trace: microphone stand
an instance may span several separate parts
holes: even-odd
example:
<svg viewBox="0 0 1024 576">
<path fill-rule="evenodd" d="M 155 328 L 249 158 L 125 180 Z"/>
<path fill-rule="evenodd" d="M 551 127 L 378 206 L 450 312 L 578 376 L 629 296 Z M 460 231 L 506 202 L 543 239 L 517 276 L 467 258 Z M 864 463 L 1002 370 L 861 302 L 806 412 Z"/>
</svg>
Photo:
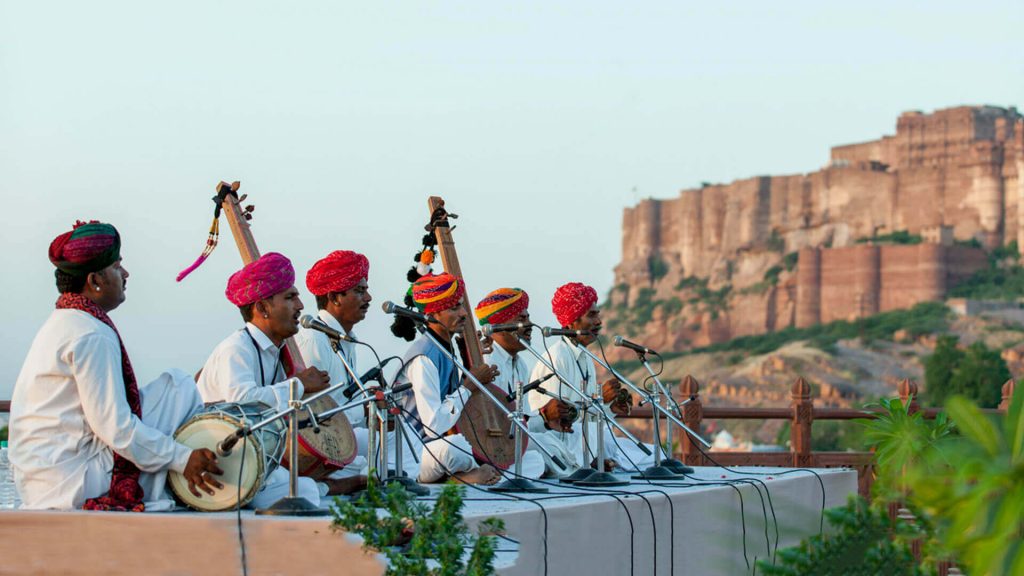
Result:
<svg viewBox="0 0 1024 576">
<path fill-rule="evenodd" d="M 522 421 L 521 417 L 517 418 L 505 407 L 503 403 L 494 396 L 490 390 L 484 385 L 440 343 L 434 335 L 421 323 L 417 322 L 416 329 L 433 343 L 445 357 L 452 361 L 462 373 L 476 384 L 479 391 L 483 393 L 508 417 L 517 430 L 523 433 L 532 441 L 536 447 L 560 467 L 564 467 L 564 463 L 556 456 L 552 454 L 542 445 L 538 443 L 533 435 Z M 517 461 L 521 456 L 517 454 Z"/>
<path fill-rule="evenodd" d="M 294 377 L 289 379 L 289 408 L 251 427 L 242 431 L 242 437 L 274 421 L 291 414 L 288 423 L 289 458 L 289 494 L 267 508 L 255 510 L 257 515 L 314 516 L 321 516 L 329 514 L 329 510 L 325 508 L 320 508 L 297 494 L 298 472 L 298 419 L 296 415 L 312 401 L 326 393 L 327 389 L 305 401 L 300 400 L 298 396 L 298 379 Z M 316 416 L 309 409 L 310 419 L 314 427 L 318 427 Z M 345 406 L 345 408 L 364 403 L 370 400 L 365 399 Z"/>
<path fill-rule="evenodd" d="M 369 416 L 367 421 L 368 435 L 368 451 L 373 450 L 375 443 L 379 445 L 377 462 L 372 462 L 372 458 L 367 458 L 370 469 L 370 477 L 375 477 L 383 485 L 394 483 L 402 485 L 405 490 L 415 495 L 420 496 L 429 494 L 429 489 L 419 484 L 414 480 L 406 475 L 403 468 L 403 453 L 402 446 L 399 440 L 401 421 L 396 417 L 395 444 L 396 450 L 394 471 L 389 469 L 388 447 L 388 429 L 391 415 L 389 410 L 385 410 L 382 415 L 375 402 L 369 403 Z M 339 345 L 335 350 L 344 367 L 358 387 L 363 395 L 373 397 L 372 391 L 368 390 L 341 352 Z M 381 388 L 385 388 L 383 371 L 381 371 Z M 387 397 L 386 402 L 391 406 L 394 402 L 393 398 Z"/>
<path fill-rule="evenodd" d="M 547 493 L 549 489 L 537 485 L 522 475 L 522 459 L 523 455 L 522 438 L 522 430 L 518 427 L 513 427 L 515 446 L 514 476 L 494 486 L 487 489 L 494 492 L 516 492 Z M 508 415 L 511 420 L 521 422 L 524 416 L 523 403 L 524 399 L 523 384 L 521 380 L 516 383 L 515 410 Z"/>
<path fill-rule="evenodd" d="M 643 397 L 647 397 L 655 414 L 663 414 L 668 421 L 668 425 L 674 424 L 680 427 L 694 439 L 709 449 L 711 445 L 698 434 L 677 418 L 669 411 L 661 406 L 660 403 L 653 400 L 654 395 L 647 392 L 639 388 L 624 376 L 601 359 L 596 356 L 584 347 L 580 347 L 582 351 L 607 370 L 620 381 Z M 694 470 L 690 469 L 690 472 L 683 473 L 690 473 Z M 656 447 L 660 451 L 661 447 Z M 649 366 L 647 370 L 651 370 Z"/>
<path fill-rule="evenodd" d="M 561 383 L 581 397 L 582 418 L 581 418 L 583 449 L 581 467 L 571 474 L 559 479 L 563 483 L 577 483 L 589 480 L 595 473 L 604 475 L 593 479 L 610 482 L 616 482 L 616 484 L 603 483 L 598 485 L 608 486 L 629 484 L 621 481 L 604 471 L 603 446 L 604 448 L 603 427 L 605 422 L 603 409 L 595 397 L 588 396 L 558 373 L 552 364 L 535 350 L 521 337 L 516 337 L 519 341 L 538 361 L 555 375 Z M 589 417 L 592 410 L 598 421 L 598 430 L 601 435 L 598 440 L 599 457 L 597 470 L 590 466 L 587 458 L 590 453 L 589 425 Z M 616 428 L 643 451 L 649 455 L 650 450 L 637 438 L 614 420 L 606 421 Z"/>
<path fill-rule="evenodd" d="M 638 358 L 644 366 L 657 386 L 655 393 L 652 397 L 652 402 L 657 402 L 656 398 L 659 391 L 664 397 L 666 407 L 675 412 L 677 417 L 682 421 L 683 417 L 679 407 L 693 401 L 692 396 L 681 403 L 675 402 L 670 390 L 661 382 L 647 360 L 646 353 L 638 353 Z M 673 430 L 671 424 L 666 424 L 665 439 L 668 450 L 661 462 L 661 466 L 678 475 L 692 474 L 695 470 L 673 457 Z M 655 433 L 658 433 L 658 411 L 653 410 L 653 417 L 655 421 Z M 656 459 L 655 465 L 659 464 Z"/>
</svg>

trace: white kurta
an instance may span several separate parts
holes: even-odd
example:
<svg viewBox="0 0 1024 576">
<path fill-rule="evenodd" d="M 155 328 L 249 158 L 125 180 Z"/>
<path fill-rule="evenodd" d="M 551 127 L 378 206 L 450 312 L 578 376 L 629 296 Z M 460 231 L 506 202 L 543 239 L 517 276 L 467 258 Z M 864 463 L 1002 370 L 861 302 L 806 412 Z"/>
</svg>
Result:
<svg viewBox="0 0 1024 576">
<path fill-rule="evenodd" d="M 350 375 L 335 351 L 329 337 L 324 333 L 314 330 L 301 328 L 295 339 L 306 364 L 328 372 L 331 386 L 341 383 L 352 383 Z M 358 448 L 358 455 L 347 467 L 331 476 L 340 478 L 368 473 L 368 433 L 364 407 L 358 405 L 343 412 L 352 425 Z M 357 363 L 356 344 L 343 340 L 338 343 L 339 350 L 355 373 L 360 374 Z M 409 476 L 416 477 L 418 465 L 411 451 L 408 442 L 400 442 L 403 449 L 403 468 Z M 332 328 L 353 338 L 358 339 L 354 332 L 347 333 L 338 321 L 327 310 L 319 310 L 318 318 Z M 395 433 L 389 433 L 388 444 L 388 456 L 390 467 L 395 465 Z M 342 394 L 343 388 L 330 394 L 340 406 L 351 401 Z M 406 437 L 411 438 L 412 431 L 406 426 Z M 360 398 L 359 392 L 352 399 Z"/>
<path fill-rule="evenodd" d="M 120 345 L 115 331 L 85 311 L 63 309 L 54 311 L 36 335 L 14 387 L 10 425 L 10 456 L 24 509 L 79 509 L 86 499 L 102 496 L 108 490 L 115 451 L 136 464 L 144 474 L 140 480 L 149 502 L 166 498 L 163 487 L 167 469 L 183 472 L 192 450 L 170 438 L 174 430 L 202 406 L 190 376 L 180 371 L 166 373 L 153 382 L 140 387 L 144 414 L 141 419 L 131 413 L 125 393 Z"/>
<path fill-rule="evenodd" d="M 525 385 L 529 383 L 530 370 L 522 354 L 511 355 L 495 342 L 490 354 L 484 356 L 484 362 L 498 368 L 499 374 L 492 383 L 507 394 L 514 396 L 518 383 Z M 522 475 L 531 478 L 539 478 L 548 469 L 553 474 L 560 474 L 563 470 L 552 465 L 545 466 L 547 459 L 537 448 L 533 442 L 528 441 L 527 448 L 523 455 Z M 541 418 L 536 410 L 531 410 L 528 402 L 524 398 L 524 410 L 527 414 L 528 421 Z M 549 443 L 544 437 L 547 433 L 531 428 L 531 432 L 535 439 L 543 443 L 550 450 Z"/>
<path fill-rule="evenodd" d="M 205 364 L 197 384 L 200 393 L 206 403 L 223 401 L 242 403 L 259 401 L 280 411 L 287 409 L 289 398 L 289 385 L 281 359 L 282 347 L 277 346 L 255 325 L 248 322 L 244 328 L 233 333 L 217 346 Z M 297 390 L 300 397 L 305 393 L 300 382 Z"/>
<path fill-rule="evenodd" d="M 278 347 L 255 325 L 248 322 L 244 328 L 233 333 L 217 346 L 205 364 L 197 384 L 198 389 L 203 401 L 208 403 L 225 401 L 238 403 L 261 402 L 279 411 L 288 409 L 289 385 L 280 356 L 282 347 Z M 289 475 L 286 469 L 278 467 L 266 477 L 264 485 L 253 501 L 253 507 L 264 508 L 287 494 Z M 315 505 L 319 505 L 321 496 L 326 495 L 326 486 L 319 486 L 310 478 L 298 477 L 298 495 L 305 498 Z M 297 390 L 300 396 L 305 392 L 300 382 Z"/>
<path fill-rule="evenodd" d="M 414 434 L 414 444 L 421 448 L 420 468 L 418 477 L 421 482 L 435 482 L 442 479 L 448 474 L 468 471 L 478 467 L 468 442 L 461 434 L 443 435 L 454 427 L 470 394 L 469 390 L 461 386 L 449 395 L 441 397 L 439 370 L 430 359 L 424 356 L 418 356 L 410 361 L 406 367 L 404 375 L 399 381 L 412 383 L 412 394 L 406 394 L 404 398 L 405 410 L 418 416 L 423 425 L 423 437 Z"/>
</svg>

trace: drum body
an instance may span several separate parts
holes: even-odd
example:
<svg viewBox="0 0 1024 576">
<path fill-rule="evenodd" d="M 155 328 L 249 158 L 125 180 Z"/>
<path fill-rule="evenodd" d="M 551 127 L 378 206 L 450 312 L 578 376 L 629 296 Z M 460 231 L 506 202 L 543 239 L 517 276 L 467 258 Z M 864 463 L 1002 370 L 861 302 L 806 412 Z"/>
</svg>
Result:
<svg viewBox="0 0 1024 576">
<path fill-rule="evenodd" d="M 328 419 L 320 423 L 320 430 L 318 434 L 311 428 L 304 428 L 300 430 L 298 441 L 297 467 L 299 475 L 321 480 L 337 470 L 341 470 L 357 456 L 358 447 L 352 426 L 343 412 L 338 412 Z M 316 415 L 338 407 L 337 403 L 329 396 L 322 396 L 310 405 Z M 287 468 L 290 461 L 290 450 L 286 449 L 282 465 Z M 308 414 L 304 410 L 299 417 L 299 426 L 308 419 Z"/>
<path fill-rule="evenodd" d="M 267 477 L 279 464 L 285 450 L 286 440 L 286 426 L 283 420 L 277 420 L 239 441 L 229 455 L 218 457 L 217 464 L 225 473 L 215 477 L 225 486 L 211 495 L 202 492 L 202 497 L 198 498 L 189 491 L 188 482 L 182 474 L 172 471 L 168 475 L 168 483 L 178 499 L 191 508 L 200 511 L 224 511 L 247 505 L 263 487 Z M 215 451 L 217 444 L 242 427 L 255 424 L 275 414 L 274 410 L 262 402 L 242 403 L 221 402 L 211 405 L 178 428 L 173 436 L 177 442 L 194 449 L 207 448 Z"/>
<path fill-rule="evenodd" d="M 464 436 L 472 448 L 474 456 L 478 461 L 491 464 L 502 469 L 506 469 L 513 465 L 516 457 L 514 437 L 510 434 L 512 425 L 508 416 L 483 393 L 474 393 L 465 404 L 454 429 Z M 496 398 L 504 399 L 506 394 L 493 384 L 489 384 L 488 389 Z M 530 439 L 524 434 L 522 438 L 522 449 L 524 453 Z M 515 404 L 506 402 L 506 407 L 510 412 L 515 409 Z"/>
</svg>

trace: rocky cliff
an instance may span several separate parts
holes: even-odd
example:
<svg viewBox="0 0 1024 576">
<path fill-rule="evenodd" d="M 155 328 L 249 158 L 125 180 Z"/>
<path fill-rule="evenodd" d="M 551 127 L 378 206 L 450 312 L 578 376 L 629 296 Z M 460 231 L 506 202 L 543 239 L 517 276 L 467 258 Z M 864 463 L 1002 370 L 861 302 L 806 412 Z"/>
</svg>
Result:
<svg viewBox="0 0 1024 576">
<path fill-rule="evenodd" d="M 1013 108 L 974 106 L 901 114 L 894 134 L 874 141 L 833 147 L 828 166 L 809 174 L 757 177 L 682 191 L 677 199 L 648 199 L 623 212 L 622 261 L 615 269 L 615 286 L 604 305 L 612 330 L 641 338 L 650 346 L 677 351 L 742 336 L 839 319 L 855 318 L 944 297 L 949 288 L 985 264 L 984 250 L 1014 242 L 1024 248 L 1024 117 Z"/>
</svg>

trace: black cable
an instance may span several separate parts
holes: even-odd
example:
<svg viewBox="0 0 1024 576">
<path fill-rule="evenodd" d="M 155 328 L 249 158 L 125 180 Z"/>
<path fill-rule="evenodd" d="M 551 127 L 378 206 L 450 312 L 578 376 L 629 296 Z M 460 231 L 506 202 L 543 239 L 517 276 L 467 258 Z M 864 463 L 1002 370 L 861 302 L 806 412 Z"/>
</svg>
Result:
<svg viewBox="0 0 1024 576">
<path fill-rule="evenodd" d="M 238 478 L 236 482 L 237 486 L 236 503 L 236 519 L 237 529 L 240 547 L 242 575 L 248 576 L 247 565 L 247 558 L 246 547 L 244 539 L 241 515 L 241 481 L 244 469 L 246 448 L 247 449 L 248 435 L 242 437 L 242 444 L 241 448 L 242 452 L 239 467 Z"/>
</svg>

